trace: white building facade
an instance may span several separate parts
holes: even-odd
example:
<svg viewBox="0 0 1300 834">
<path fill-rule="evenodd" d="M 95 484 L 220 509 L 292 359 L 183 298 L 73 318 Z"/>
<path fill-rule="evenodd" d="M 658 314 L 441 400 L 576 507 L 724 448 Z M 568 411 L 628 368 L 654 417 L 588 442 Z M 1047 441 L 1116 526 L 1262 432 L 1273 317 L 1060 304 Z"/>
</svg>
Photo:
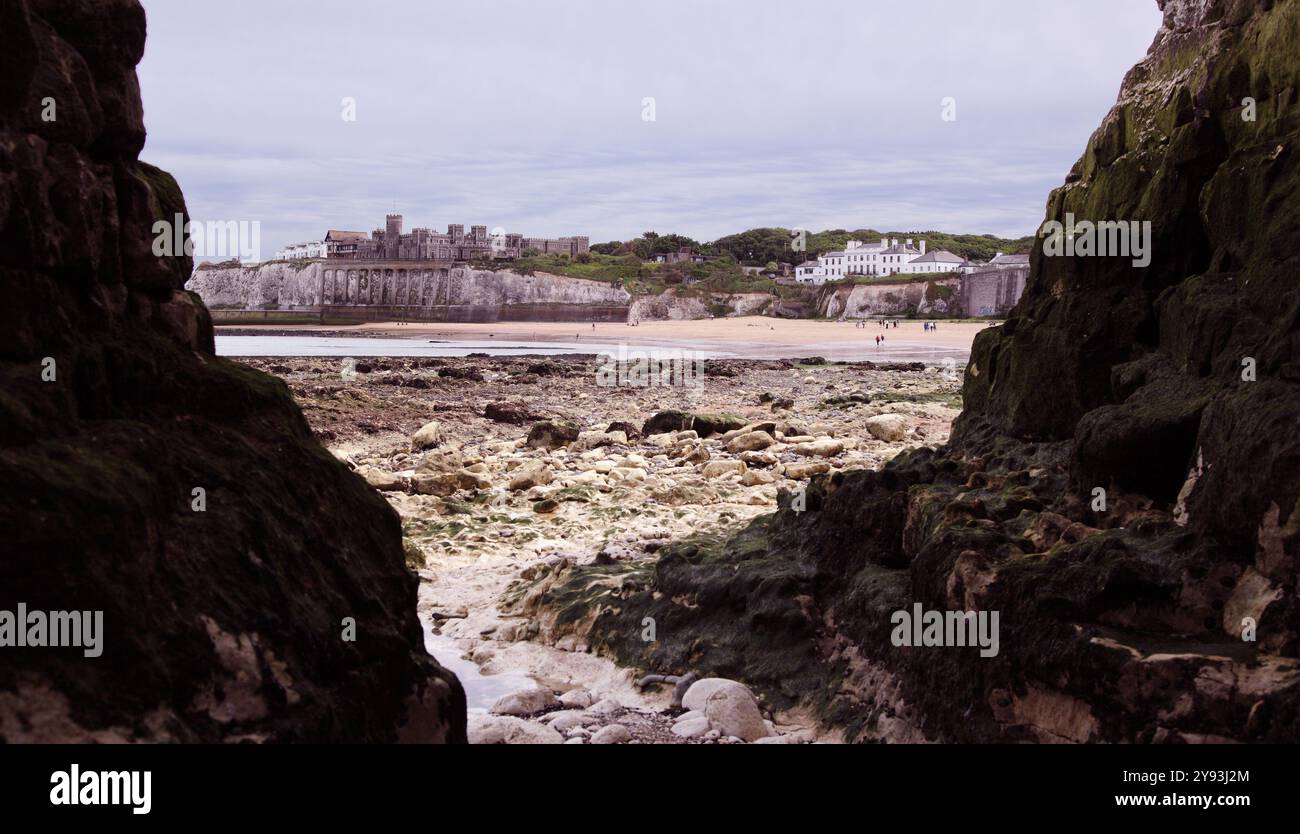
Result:
<svg viewBox="0 0 1300 834">
<path fill-rule="evenodd" d="M 323 241 L 313 241 L 309 242 L 292 244 L 275 253 L 275 260 L 288 260 L 322 258 L 327 258 L 327 244 Z"/>
<path fill-rule="evenodd" d="M 820 284 L 853 276 L 886 276 L 903 274 L 956 272 L 964 260 L 949 252 L 941 251 L 927 254 L 926 241 L 922 240 L 915 246 L 912 238 L 901 242 L 897 239 L 881 239 L 878 243 L 868 244 L 854 240 L 848 241 L 844 250 L 825 253 L 815 261 L 808 261 L 795 268 L 796 282 L 808 284 Z"/>
</svg>

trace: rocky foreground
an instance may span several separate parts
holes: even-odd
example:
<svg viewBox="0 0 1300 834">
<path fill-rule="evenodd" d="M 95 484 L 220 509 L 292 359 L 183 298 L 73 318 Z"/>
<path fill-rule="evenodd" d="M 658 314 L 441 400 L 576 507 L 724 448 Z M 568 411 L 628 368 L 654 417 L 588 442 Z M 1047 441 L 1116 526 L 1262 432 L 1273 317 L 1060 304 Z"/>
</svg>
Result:
<svg viewBox="0 0 1300 834">
<path fill-rule="evenodd" d="M 476 705 L 470 680 L 470 741 L 715 742 L 810 740 L 824 735 L 810 715 L 759 700 L 744 685 L 719 679 L 641 681 L 651 667 L 619 666 L 594 650 L 590 618 L 575 623 L 563 606 L 543 601 L 541 592 L 582 569 L 600 572 L 602 584 L 616 584 L 652 567 L 664 547 L 703 536 L 726 536 L 776 508 L 778 492 L 800 493 L 813 476 L 877 467 L 903 449 L 941 444 L 958 409 L 958 375 L 916 365 L 826 364 L 814 357 L 801 362 L 741 361 L 710 363 L 699 387 L 602 387 L 591 358 L 362 359 L 354 368 L 332 359 L 252 359 L 247 363 L 285 378 L 318 437 L 386 497 L 402 517 L 408 563 L 422 576 L 420 611 L 433 633 L 449 638 L 485 673 L 525 670 L 538 686 Z M 650 650 L 668 635 L 646 632 L 644 644 Z"/>
</svg>

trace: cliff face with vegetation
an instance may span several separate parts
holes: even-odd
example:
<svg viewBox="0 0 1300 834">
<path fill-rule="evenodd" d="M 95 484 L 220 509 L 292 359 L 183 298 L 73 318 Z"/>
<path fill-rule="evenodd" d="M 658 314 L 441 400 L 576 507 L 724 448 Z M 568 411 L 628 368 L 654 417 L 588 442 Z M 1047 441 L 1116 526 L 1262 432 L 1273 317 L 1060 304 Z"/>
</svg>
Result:
<svg viewBox="0 0 1300 834">
<path fill-rule="evenodd" d="M 727 541 L 704 540 L 670 548 L 651 570 L 603 595 L 582 575 L 551 598 L 572 617 L 589 617 L 593 645 L 652 670 L 742 677 L 761 687 L 775 704 L 809 700 L 854 737 L 896 740 L 1159 742 L 1300 740 L 1300 603 L 1296 594 L 1300 533 L 1300 285 L 1295 280 L 1300 238 L 1300 5 L 1296 0 L 1163 0 L 1164 23 L 1147 57 L 1126 76 L 1119 99 L 1065 182 L 1048 199 L 1046 219 L 1151 221 L 1155 241 L 1151 266 L 1136 269 L 1127 258 L 1048 257 L 1037 243 L 1027 292 L 1006 324 L 980 334 L 965 376 L 965 408 L 948 446 L 901 455 L 882 469 L 816 479 L 799 506 L 790 504 Z M 919 602 L 927 610 L 1000 612 L 1000 652 L 985 658 L 974 648 L 905 648 L 892 644 L 893 615 Z M 655 617 L 660 641 L 646 645 L 638 637 L 644 616 Z"/>
<path fill-rule="evenodd" d="M 146 138 L 135 66 L 145 49 L 145 16 L 136 0 L 5 0 L 0 15 L 0 288 L 0 526 L 6 540 L 0 564 L 0 609 L 103 611 L 102 656 L 91 658 L 74 648 L 5 648 L 0 673 L 0 739 L 7 741 L 464 740 L 464 697 L 457 680 L 426 655 L 415 611 L 416 579 L 404 567 L 398 518 L 385 502 L 317 443 L 282 381 L 213 356 L 212 328 L 201 300 L 182 289 L 193 268 L 189 258 L 153 256 L 153 222 L 186 213 L 182 193 L 170 175 L 136 160 Z M 356 641 L 344 640 L 345 618 L 355 620 Z"/>
</svg>

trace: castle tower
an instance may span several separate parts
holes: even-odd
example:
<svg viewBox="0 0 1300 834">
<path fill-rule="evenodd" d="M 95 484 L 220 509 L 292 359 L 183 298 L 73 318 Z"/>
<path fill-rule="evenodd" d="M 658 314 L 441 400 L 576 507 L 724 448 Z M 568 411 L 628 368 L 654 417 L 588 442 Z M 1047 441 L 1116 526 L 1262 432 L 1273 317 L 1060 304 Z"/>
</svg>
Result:
<svg viewBox="0 0 1300 834">
<path fill-rule="evenodd" d="M 385 257 L 389 259 L 397 259 L 400 255 L 400 242 L 402 231 L 403 219 L 401 214 L 388 214 L 386 218 L 386 226 L 384 238 L 384 245 Z"/>
</svg>

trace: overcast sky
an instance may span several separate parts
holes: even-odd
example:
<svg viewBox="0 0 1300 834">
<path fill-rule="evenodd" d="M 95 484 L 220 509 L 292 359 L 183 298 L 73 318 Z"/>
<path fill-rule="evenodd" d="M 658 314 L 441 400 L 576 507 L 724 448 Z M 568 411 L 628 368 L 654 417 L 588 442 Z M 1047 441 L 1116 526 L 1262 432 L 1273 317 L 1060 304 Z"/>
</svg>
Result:
<svg viewBox="0 0 1300 834">
<path fill-rule="evenodd" d="M 311 0 L 144 0 L 150 28 L 140 72 L 149 139 L 142 157 L 176 174 L 196 220 L 260 220 L 263 256 L 292 241 L 319 239 L 328 228 L 370 231 L 395 207 L 410 227 L 483 224 L 535 236 L 589 235 L 593 242 L 634 237 L 649 229 L 707 239 L 759 226 L 1030 234 L 1041 221 L 1048 191 L 1061 182 L 1114 99 L 1125 71 L 1144 55 L 1160 23 L 1155 0 L 810 0 L 655 0 L 637 3 L 614 0 Z M 343 119 L 344 97 L 355 99 L 355 122 Z M 956 121 L 944 121 L 942 101 L 956 102 Z M 643 99 L 653 97 L 654 121 L 645 121 Z"/>
</svg>

